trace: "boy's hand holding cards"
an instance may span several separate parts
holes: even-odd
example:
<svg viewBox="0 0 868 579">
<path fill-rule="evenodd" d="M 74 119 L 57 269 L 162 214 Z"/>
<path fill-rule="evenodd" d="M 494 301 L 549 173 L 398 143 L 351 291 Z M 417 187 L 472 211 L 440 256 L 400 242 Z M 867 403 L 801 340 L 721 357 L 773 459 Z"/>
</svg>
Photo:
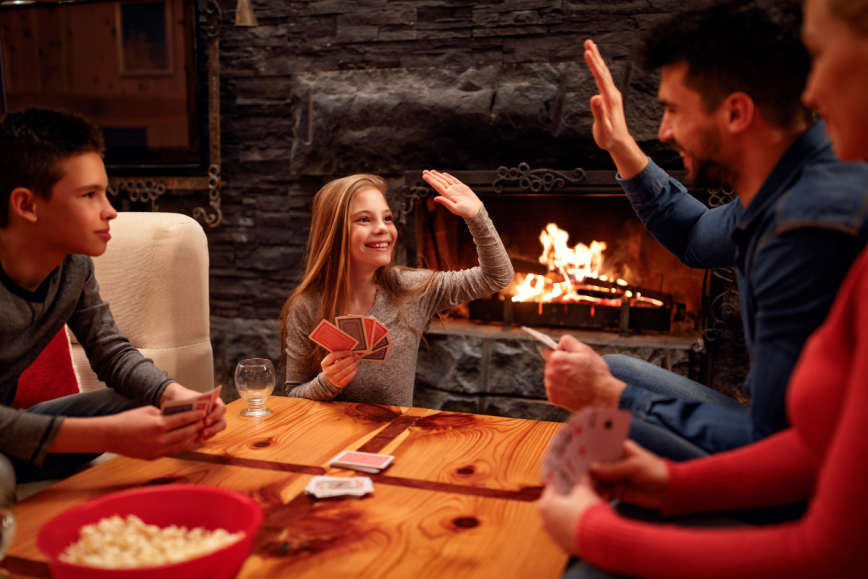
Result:
<svg viewBox="0 0 868 579">
<path fill-rule="evenodd" d="M 310 339 L 331 352 L 348 350 L 360 355 L 362 361 L 383 362 L 387 360 L 391 342 L 388 329 L 376 319 L 371 317 L 350 315 L 337 317 L 335 325 L 323 319 L 310 335 Z"/>
<path fill-rule="evenodd" d="M 618 461 L 623 455 L 623 444 L 629 432 L 631 413 L 627 411 L 598 408 L 589 408 L 571 416 L 554 437 L 552 438 L 542 471 L 542 479 L 548 485 L 552 485 L 560 494 L 567 495 L 580 478 L 587 473 L 590 465 L 596 462 L 604 463 Z"/>
<path fill-rule="evenodd" d="M 181 400 L 176 400 L 165 402 L 161 407 L 161 413 L 168 416 L 194 410 L 204 410 L 206 416 L 210 413 L 220 395 L 221 386 L 217 386 L 216 388 L 192 398 Z"/>
</svg>

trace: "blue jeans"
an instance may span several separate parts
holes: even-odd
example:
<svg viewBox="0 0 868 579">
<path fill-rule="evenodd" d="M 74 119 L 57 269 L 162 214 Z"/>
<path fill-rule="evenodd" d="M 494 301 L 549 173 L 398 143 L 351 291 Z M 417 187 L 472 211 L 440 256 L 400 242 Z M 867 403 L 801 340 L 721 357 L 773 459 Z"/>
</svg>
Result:
<svg viewBox="0 0 868 579">
<path fill-rule="evenodd" d="M 669 397 L 690 403 L 697 403 L 719 409 L 721 413 L 713 412 L 702 415 L 698 412 L 691 416 L 682 416 L 683 422 L 674 421 L 669 424 L 682 424 L 694 435 L 692 440 L 703 440 L 703 423 L 707 426 L 714 420 L 715 431 L 719 432 L 726 429 L 726 419 L 733 416 L 742 417 L 749 415 L 749 409 L 736 401 L 703 385 L 644 361 L 626 355 L 608 355 L 604 357 L 614 376 L 637 388 L 642 388 L 653 394 Z M 652 422 L 634 411 L 630 432 L 630 438 L 657 455 L 676 461 L 684 461 L 707 456 L 710 452 L 673 430 Z M 757 525 L 769 524 L 798 519 L 803 515 L 807 507 L 806 501 L 789 505 L 782 505 L 730 512 L 729 516 L 739 521 Z M 707 445 L 713 446 L 710 440 Z"/>
<path fill-rule="evenodd" d="M 729 413 L 734 413 L 741 417 L 749 416 L 749 408 L 727 396 L 689 379 L 649 363 L 630 356 L 622 355 L 608 355 L 603 358 L 608 364 L 614 376 L 628 384 L 631 390 L 641 389 L 652 394 L 665 396 L 684 401 L 711 405 Z M 701 436 L 694 436 L 692 440 L 675 430 L 668 428 L 658 420 L 652 421 L 647 419 L 633 408 L 621 406 L 633 412 L 634 418 L 631 424 L 630 438 L 656 454 L 677 461 L 688 460 L 708 455 L 709 451 L 702 442 Z M 702 433 L 701 417 L 697 415 L 674 420 L 669 424 L 683 424 Z"/>
<path fill-rule="evenodd" d="M 112 415 L 145 405 L 143 403 L 129 398 L 109 388 L 105 388 L 91 392 L 75 394 L 40 403 L 26 410 L 37 414 L 73 417 L 92 417 Z M 69 473 L 96 458 L 100 454 L 53 453 L 47 456 L 42 467 L 37 467 L 31 463 L 12 456 L 6 456 L 14 467 L 17 483 L 24 483 L 53 478 Z"/>
</svg>

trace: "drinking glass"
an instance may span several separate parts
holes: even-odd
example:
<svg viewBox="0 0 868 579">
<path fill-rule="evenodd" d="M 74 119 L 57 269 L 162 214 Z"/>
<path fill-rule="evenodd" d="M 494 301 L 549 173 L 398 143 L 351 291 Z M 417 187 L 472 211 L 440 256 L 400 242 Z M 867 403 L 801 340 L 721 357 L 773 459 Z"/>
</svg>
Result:
<svg viewBox="0 0 868 579">
<path fill-rule="evenodd" d="M 236 369 L 235 376 L 236 386 L 240 396 L 247 401 L 249 407 L 241 411 L 241 416 L 254 417 L 260 417 L 272 414 L 271 410 L 265 407 L 265 402 L 272 393 L 275 385 L 275 372 L 272 362 L 267 359 L 255 358 L 240 361 Z"/>
<path fill-rule="evenodd" d="M 11 505 L 11 500 L 7 502 L 0 496 L 0 561 L 1 563 L 10 544 L 15 534 L 16 526 L 16 520 L 11 508 L 7 508 Z M 0 578 L 6 578 L 11 577 L 5 570 L 0 569 Z"/>
</svg>

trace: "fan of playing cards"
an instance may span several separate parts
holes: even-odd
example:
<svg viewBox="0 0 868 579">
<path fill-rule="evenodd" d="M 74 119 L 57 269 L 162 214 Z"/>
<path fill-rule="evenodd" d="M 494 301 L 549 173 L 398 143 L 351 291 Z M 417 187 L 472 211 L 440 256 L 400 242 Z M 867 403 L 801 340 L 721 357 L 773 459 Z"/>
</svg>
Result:
<svg viewBox="0 0 868 579">
<path fill-rule="evenodd" d="M 322 320 L 309 336 L 309 338 L 330 352 L 349 350 L 361 355 L 361 361 L 383 362 L 387 360 L 391 342 L 388 328 L 372 317 L 353 315 L 336 317 L 336 326 L 327 320 Z"/>
<path fill-rule="evenodd" d="M 631 413 L 627 411 L 597 408 L 589 408 L 571 416 L 551 440 L 542 471 L 542 479 L 548 485 L 552 485 L 560 494 L 567 495 L 582 476 L 587 473 L 590 465 L 596 462 L 604 463 L 618 461 L 623 455 L 623 444 L 629 432 Z"/>
</svg>

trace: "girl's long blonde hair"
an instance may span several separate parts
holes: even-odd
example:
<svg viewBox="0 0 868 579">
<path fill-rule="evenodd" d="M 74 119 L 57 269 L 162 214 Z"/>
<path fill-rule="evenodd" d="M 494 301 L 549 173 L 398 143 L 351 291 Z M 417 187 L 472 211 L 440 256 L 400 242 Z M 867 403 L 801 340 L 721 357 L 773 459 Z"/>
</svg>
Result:
<svg viewBox="0 0 868 579">
<path fill-rule="evenodd" d="M 311 229 L 305 252 L 305 269 L 300 282 L 285 302 L 281 314 L 281 352 L 280 367 L 285 369 L 287 329 L 289 315 L 296 300 L 304 296 L 319 294 L 321 298 L 314 322 L 314 328 L 323 318 L 333 322 L 340 311 L 344 309 L 351 292 L 350 283 L 350 214 L 353 200 L 358 192 L 372 187 L 385 196 L 386 184 L 382 178 L 368 174 L 356 174 L 329 182 L 314 196 Z M 408 324 L 404 303 L 421 298 L 428 291 L 438 275 L 435 271 L 421 284 L 411 287 L 402 287 L 392 273 L 393 269 L 408 269 L 394 265 L 394 250 L 391 262 L 375 271 L 375 280 L 379 285 L 379 289 L 394 300 L 404 321 Z M 307 363 L 314 368 L 326 351 L 310 340 L 307 345 Z"/>
</svg>

